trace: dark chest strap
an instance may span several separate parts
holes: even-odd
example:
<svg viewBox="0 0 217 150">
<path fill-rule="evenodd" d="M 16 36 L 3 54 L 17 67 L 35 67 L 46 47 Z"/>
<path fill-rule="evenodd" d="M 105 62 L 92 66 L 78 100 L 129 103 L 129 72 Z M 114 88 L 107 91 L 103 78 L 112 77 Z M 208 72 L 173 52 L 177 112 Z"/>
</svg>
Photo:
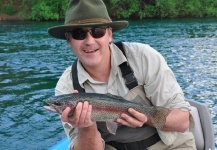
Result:
<svg viewBox="0 0 217 150">
<path fill-rule="evenodd" d="M 71 71 L 72 75 L 73 86 L 76 91 L 77 89 L 79 93 L 85 93 L 85 89 L 80 86 L 78 78 L 77 67 L 77 59 L 76 59 L 73 64 L 72 67 Z"/>
<path fill-rule="evenodd" d="M 126 61 L 119 65 L 120 68 L 122 73 L 122 77 L 124 78 L 125 82 L 125 84 L 129 90 L 133 89 L 134 87 L 138 86 L 138 84 L 137 80 L 134 75 L 133 71 L 130 66 L 128 62 L 129 61 Z M 122 52 L 127 59 L 126 55 L 125 50 L 124 50 L 122 42 L 119 42 L 115 43 L 117 46 Z"/>
<path fill-rule="evenodd" d="M 147 150 L 147 148 L 153 145 L 159 141 L 160 141 L 160 137 L 159 137 L 158 133 L 155 133 L 155 134 L 146 139 L 139 141 L 127 143 L 122 143 L 113 141 L 107 142 L 105 143 L 108 144 L 117 149 L 118 150 Z"/>
<path fill-rule="evenodd" d="M 136 79 L 132 70 L 128 62 L 126 61 L 119 65 L 120 69 L 122 73 L 122 77 L 124 78 L 125 82 L 125 84 L 129 90 L 133 89 L 134 87 L 138 86 L 138 84 L 137 79 Z M 77 89 L 79 93 L 84 92 L 85 92 L 85 89 L 80 86 L 78 78 L 77 69 L 77 60 L 75 60 L 72 66 L 71 73 L 72 71 L 72 74 L 73 86 L 76 91 Z M 122 42 L 118 42 L 116 43 L 115 43 L 122 52 L 127 59 L 126 55 L 125 50 L 124 50 Z"/>
</svg>

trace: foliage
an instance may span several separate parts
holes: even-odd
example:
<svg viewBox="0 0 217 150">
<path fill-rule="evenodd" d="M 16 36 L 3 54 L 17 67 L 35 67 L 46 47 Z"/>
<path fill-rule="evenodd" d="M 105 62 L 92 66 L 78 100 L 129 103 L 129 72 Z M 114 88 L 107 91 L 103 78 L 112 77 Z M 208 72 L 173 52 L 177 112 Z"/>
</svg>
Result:
<svg viewBox="0 0 217 150">
<path fill-rule="evenodd" d="M 205 13 L 205 15 L 215 17 L 217 17 L 217 0 L 208 0 L 204 1 L 203 5 Z"/>
<path fill-rule="evenodd" d="M 203 9 L 201 1 L 197 0 L 187 0 L 189 1 L 184 0 L 180 0 L 180 3 L 177 4 L 177 7 L 179 11 L 179 16 L 184 17 L 184 16 L 189 17 L 203 17 L 204 12 Z"/>
<path fill-rule="evenodd" d="M 120 0 L 122 1 L 118 0 L 104 0 L 105 4 L 106 3 L 110 16 L 118 18 L 130 18 L 134 16 L 138 16 L 136 14 L 139 10 L 140 6 L 139 8 L 139 0 L 129 1 L 131 0 Z"/>
<path fill-rule="evenodd" d="M 49 20 L 55 19 L 55 20 L 59 19 L 59 14 L 56 12 L 52 12 L 52 7 L 48 6 L 47 2 L 43 1 L 39 2 L 41 3 L 37 3 L 37 5 L 33 5 L 32 10 L 31 8 L 31 12 L 29 16 L 29 19 L 34 20 L 47 20 L 51 19 Z"/>
<path fill-rule="evenodd" d="M 217 0 L 178 0 L 180 1 L 174 0 L 103 0 L 108 8 L 109 15 L 113 18 L 128 18 L 132 19 L 155 18 L 166 18 L 187 17 L 217 17 Z M 0 13 L 12 14 L 19 10 L 19 15 L 25 19 L 30 20 L 34 20 L 38 21 L 45 20 L 60 20 L 64 19 L 67 6 L 70 0 L 15 0 L 0 0 Z"/>
<path fill-rule="evenodd" d="M 48 1 L 46 0 L 23 0 L 22 5 L 22 10 L 20 13 L 20 15 L 24 18 L 26 18 L 30 20 L 34 20 L 38 21 L 45 20 L 59 20 L 64 19 L 65 13 L 69 0 L 61 0 L 63 1 L 57 0 Z M 27 14 L 29 15 L 26 15 Z"/>
<path fill-rule="evenodd" d="M 132 18 L 130 19 L 139 18 L 141 19 L 146 18 L 166 18 L 187 17 L 217 17 L 217 0 L 178 0 L 180 1 L 174 0 L 133 0 L 135 1 L 127 0 L 104 0 L 104 1 L 108 7 L 109 12 L 111 16 L 119 18 Z"/>
<path fill-rule="evenodd" d="M 0 0 L 0 13 L 5 13 L 6 14 L 13 15 L 16 11 L 16 9 L 12 3 L 12 1 L 11 0 L 7 2 L 9 3 L 4 4 L 4 1 L 2 0 Z"/>
<path fill-rule="evenodd" d="M 145 18 L 152 18 L 156 16 L 156 11 L 155 6 L 151 5 L 145 5 L 144 10 L 140 10 L 138 14 L 139 14 L 140 19 Z"/>
<path fill-rule="evenodd" d="M 160 18 L 167 17 L 173 18 L 177 16 L 177 12 L 176 7 L 177 1 L 175 0 L 156 0 L 156 8 L 157 14 L 155 15 L 162 17 Z M 179 4 L 179 1 L 178 2 Z"/>
</svg>

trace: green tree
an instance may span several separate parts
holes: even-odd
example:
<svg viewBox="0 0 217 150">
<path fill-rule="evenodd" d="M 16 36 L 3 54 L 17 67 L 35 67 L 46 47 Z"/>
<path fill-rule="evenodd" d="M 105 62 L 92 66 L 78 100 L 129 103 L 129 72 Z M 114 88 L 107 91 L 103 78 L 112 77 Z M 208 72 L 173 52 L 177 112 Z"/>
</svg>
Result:
<svg viewBox="0 0 217 150">
<path fill-rule="evenodd" d="M 140 8 L 140 5 L 139 0 L 133 0 L 135 1 L 127 0 L 104 0 L 105 4 L 106 3 L 110 16 L 118 18 L 131 18 L 138 17 L 138 15 L 137 14 Z"/>
<path fill-rule="evenodd" d="M 23 0 L 22 5 L 21 7 L 23 8 L 20 14 L 23 18 L 26 18 L 30 20 L 34 20 L 38 21 L 45 20 L 60 20 L 64 18 L 66 9 L 68 4 L 69 0 L 61 0 L 63 1 L 57 0 L 48 1 L 46 0 Z"/>
<path fill-rule="evenodd" d="M 157 16 L 162 18 L 166 17 L 168 18 L 172 18 L 177 17 L 178 13 L 176 8 L 177 2 L 178 2 L 180 1 L 172 0 L 156 0 L 156 6 Z"/>
<path fill-rule="evenodd" d="M 7 14 L 12 15 L 17 12 L 15 5 L 12 0 L 8 0 L 6 4 L 4 0 L 0 0 L 0 13 L 4 13 Z"/>
<path fill-rule="evenodd" d="M 128 18 L 132 19 L 155 18 L 155 17 L 162 18 L 188 17 L 217 17 L 217 0 L 178 0 L 180 1 L 174 0 L 104 0 L 107 7 L 109 13 L 112 18 L 123 18 L 127 19 Z M 0 0 L 0 13 L 15 14 L 19 9 L 19 15 L 23 18 L 29 20 L 34 20 L 38 21 L 45 20 L 60 20 L 64 19 L 67 6 L 70 0 Z"/>
<path fill-rule="evenodd" d="M 217 0 L 204 0 L 203 2 L 202 0 L 202 5 L 204 12 L 204 16 L 217 17 Z"/>
</svg>

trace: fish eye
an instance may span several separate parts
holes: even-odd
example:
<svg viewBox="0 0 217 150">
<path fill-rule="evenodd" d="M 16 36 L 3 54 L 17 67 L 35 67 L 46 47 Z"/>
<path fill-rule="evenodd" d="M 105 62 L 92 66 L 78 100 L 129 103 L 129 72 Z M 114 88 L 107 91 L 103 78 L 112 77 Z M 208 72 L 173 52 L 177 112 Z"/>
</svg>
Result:
<svg viewBox="0 0 217 150">
<path fill-rule="evenodd" d="M 54 102 L 53 104 L 57 106 L 61 106 L 62 105 L 58 102 Z"/>
</svg>

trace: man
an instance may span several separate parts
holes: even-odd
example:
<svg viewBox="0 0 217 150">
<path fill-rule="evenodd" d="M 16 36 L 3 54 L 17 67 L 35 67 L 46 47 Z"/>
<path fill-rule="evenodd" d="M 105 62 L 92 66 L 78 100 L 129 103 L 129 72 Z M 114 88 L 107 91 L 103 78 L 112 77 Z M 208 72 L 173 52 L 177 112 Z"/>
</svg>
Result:
<svg viewBox="0 0 217 150">
<path fill-rule="evenodd" d="M 78 58 L 76 71 L 79 85 L 75 87 L 74 82 L 74 75 L 71 75 L 71 67 L 67 68 L 60 78 L 55 89 L 55 94 L 58 95 L 78 92 L 76 88 L 84 88 L 85 92 L 94 93 L 108 93 L 121 96 L 127 99 L 150 105 L 161 106 L 168 108 L 171 110 L 162 129 L 155 129 L 149 118 L 143 114 L 131 108 L 128 110 L 131 115 L 123 114 L 115 121 L 120 124 L 116 135 L 111 135 L 105 128 L 105 124 L 98 122 L 91 121 L 92 106 L 88 102 L 80 103 L 76 106 L 75 114 L 72 120 L 68 116 L 72 110 L 68 106 L 62 113 L 61 118 L 66 133 L 71 142 L 70 148 L 77 150 L 100 150 L 105 149 L 112 150 L 119 149 L 117 150 L 146 149 L 152 150 L 169 149 L 182 149 L 190 150 L 196 149 L 193 134 L 187 131 L 190 125 L 190 113 L 189 115 L 190 105 L 184 99 L 183 93 L 172 72 L 161 55 L 151 47 L 145 44 L 124 42 L 123 47 L 126 57 L 122 52 L 112 41 L 112 33 L 124 28 L 128 25 L 128 21 L 111 21 L 103 1 L 99 0 L 71 0 L 66 13 L 65 25 L 52 27 L 48 31 L 50 35 L 56 38 L 67 40 L 69 46 Z M 128 63 L 133 72 L 129 77 L 133 77 L 138 85 L 132 88 L 128 88 L 122 75 L 123 73 L 119 66 L 124 62 Z"/>
</svg>

